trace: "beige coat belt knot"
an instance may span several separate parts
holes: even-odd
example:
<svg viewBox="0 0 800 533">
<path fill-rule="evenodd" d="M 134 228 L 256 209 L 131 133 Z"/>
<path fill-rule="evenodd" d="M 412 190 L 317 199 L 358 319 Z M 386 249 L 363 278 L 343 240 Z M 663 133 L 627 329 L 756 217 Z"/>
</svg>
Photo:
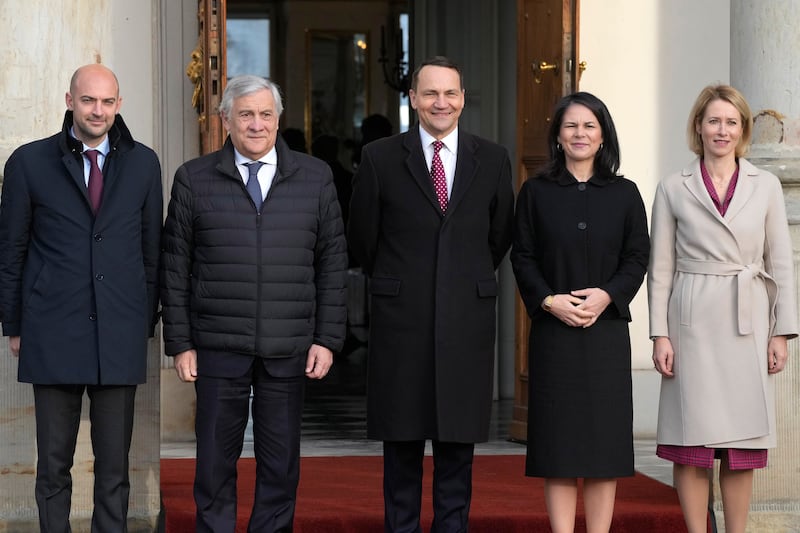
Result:
<svg viewBox="0 0 800 533">
<path fill-rule="evenodd" d="M 693 274 L 727 276 L 737 276 L 737 294 L 738 328 L 740 335 L 749 335 L 753 333 L 752 320 L 752 308 L 751 301 L 753 280 L 757 278 L 763 279 L 766 285 L 770 308 L 770 332 L 775 322 L 775 305 L 777 294 L 777 285 L 773 278 L 764 270 L 762 261 L 744 265 L 728 262 L 679 258 L 676 264 L 676 271 Z"/>
</svg>

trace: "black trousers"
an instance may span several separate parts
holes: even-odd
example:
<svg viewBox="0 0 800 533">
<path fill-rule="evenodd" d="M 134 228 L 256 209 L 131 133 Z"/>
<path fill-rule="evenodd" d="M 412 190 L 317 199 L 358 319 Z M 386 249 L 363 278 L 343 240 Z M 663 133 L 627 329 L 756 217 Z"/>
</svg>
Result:
<svg viewBox="0 0 800 533">
<path fill-rule="evenodd" d="M 127 517 L 130 487 L 128 457 L 132 435 L 136 386 L 114 386 L 70 385 L 66 386 L 34 385 L 37 445 L 38 454 L 35 493 L 39 514 L 40 530 L 44 533 L 63 533 L 71 531 L 69 520 L 72 490 L 71 472 L 80 422 L 83 393 L 87 391 L 90 401 L 90 433 L 94 457 L 94 509 L 92 517 L 91 532 L 127 532 Z"/>
<path fill-rule="evenodd" d="M 244 436 L 248 420 L 251 389 L 253 394 L 252 412 L 256 470 L 255 499 L 249 522 L 248 531 L 261 533 L 288 532 L 292 530 L 299 477 L 300 433 L 305 376 L 276 377 L 268 373 L 262 362 L 256 361 L 244 376 L 233 378 L 211 377 L 200 375 L 195 383 L 197 398 L 196 428 L 197 456 L 194 490 L 197 532 L 231 533 L 235 531 L 237 504 L 236 482 L 237 476 L 237 463 L 242 451 Z"/>
<path fill-rule="evenodd" d="M 384 455 L 384 490 L 385 522 L 384 529 L 386 533 L 421 533 L 420 519 L 425 441 L 385 441 L 383 445 Z M 468 518 L 471 499 L 474 444 L 441 442 L 433 440 L 432 444 L 434 465 L 433 484 L 433 504 L 434 516 L 430 533 L 459 533 L 468 531 Z"/>
</svg>

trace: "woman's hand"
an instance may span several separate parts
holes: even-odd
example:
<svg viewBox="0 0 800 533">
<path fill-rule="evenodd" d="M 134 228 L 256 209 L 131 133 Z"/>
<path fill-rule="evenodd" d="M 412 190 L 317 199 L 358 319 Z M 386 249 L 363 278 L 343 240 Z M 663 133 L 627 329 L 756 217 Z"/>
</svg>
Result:
<svg viewBox="0 0 800 533">
<path fill-rule="evenodd" d="M 596 321 L 596 317 L 593 312 L 582 307 L 584 300 L 570 294 L 556 294 L 553 298 L 549 311 L 554 316 L 569 326 L 574 327 L 587 327 Z"/>
<path fill-rule="evenodd" d="M 767 352 L 768 358 L 767 364 L 769 374 L 775 374 L 783 370 L 787 362 L 788 356 L 787 340 L 785 336 L 775 336 L 770 339 Z"/>
<path fill-rule="evenodd" d="M 667 337 L 656 337 L 653 342 L 653 360 L 655 369 L 664 377 L 673 377 L 674 375 L 673 369 L 674 355 L 674 351 L 670 339 Z"/>
<path fill-rule="evenodd" d="M 611 298 L 605 290 L 597 288 L 587 288 L 585 289 L 571 291 L 571 295 L 582 299 L 578 307 L 593 314 L 592 318 L 587 323 L 583 324 L 584 329 L 592 326 L 611 302 Z"/>
</svg>

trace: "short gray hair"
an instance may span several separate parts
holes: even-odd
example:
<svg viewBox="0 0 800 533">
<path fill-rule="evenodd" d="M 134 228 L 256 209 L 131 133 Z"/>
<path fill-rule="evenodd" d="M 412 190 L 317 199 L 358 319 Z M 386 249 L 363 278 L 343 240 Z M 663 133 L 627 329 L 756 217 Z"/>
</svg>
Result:
<svg viewBox="0 0 800 533">
<path fill-rule="evenodd" d="M 254 75 L 243 75 L 232 78 L 228 81 L 222 96 L 218 109 L 221 114 L 227 117 L 232 107 L 234 99 L 265 89 L 271 91 L 278 116 L 282 115 L 283 107 L 279 86 L 268 79 Z"/>
</svg>

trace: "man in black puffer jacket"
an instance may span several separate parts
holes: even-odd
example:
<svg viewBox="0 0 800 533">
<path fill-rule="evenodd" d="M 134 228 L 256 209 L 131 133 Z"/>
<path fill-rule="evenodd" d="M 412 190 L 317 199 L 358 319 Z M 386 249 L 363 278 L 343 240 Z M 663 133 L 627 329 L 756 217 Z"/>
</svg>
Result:
<svg viewBox="0 0 800 533">
<path fill-rule="evenodd" d="M 345 333 L 345 278 L 347 255 L 340 210 L 330 167 L 320 160 L 291 150 L 277 134 L 282 105 L 278 86 L 258 76 L 242 76 L 229 80 L 220 104 L 220 115 L 229 137 L 221 150 L 185 163 L 176 171 L 165 229 L 162 274 L 165 353 L 173 357 L 180 380 L 194 382 L 197 396 L 196 430 L 197 462 L 194 492 L 197 509 L 197 531 L 233 531 L 236 519 L 236 461 L 241 454 L 251 391 L 257 469 L 255 499 L 249 530 L 262 532 L 291 531 L 299 473 L 299 437 L 305 378 L 324 378 L 332 364 L 333 352 L 342 349 Z"/>
</svg>

